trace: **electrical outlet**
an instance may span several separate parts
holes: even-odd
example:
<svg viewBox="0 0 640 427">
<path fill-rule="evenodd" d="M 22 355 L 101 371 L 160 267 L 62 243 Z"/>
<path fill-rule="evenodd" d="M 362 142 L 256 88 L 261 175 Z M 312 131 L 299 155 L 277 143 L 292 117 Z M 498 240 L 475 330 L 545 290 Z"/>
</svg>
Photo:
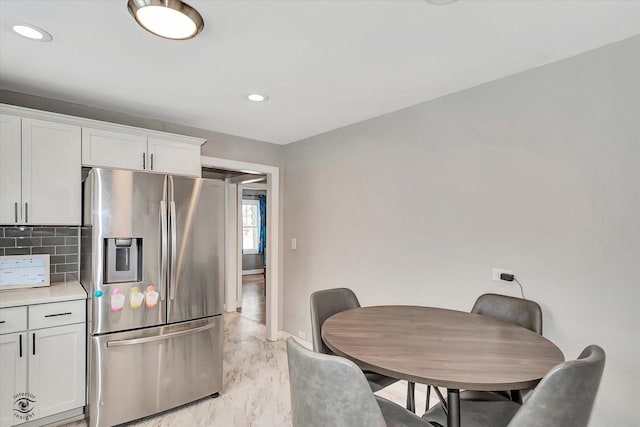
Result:
<svg viewBox="0 0 640 427">
<path fill-rule="evenodd" d="M 298 336 L 302 339 L 306 339 L 306 335 L 305 332 L 301 331 L 298 331 Z"/>
<path fill-rule="evenodd" d="M 514 274 L 512 270 L 497 268 L 493 268 L 492 271 L 492 280 L 495 281 L 503 281 L 500 279 L 500 275 L 503 273 Z"/>
</svg>

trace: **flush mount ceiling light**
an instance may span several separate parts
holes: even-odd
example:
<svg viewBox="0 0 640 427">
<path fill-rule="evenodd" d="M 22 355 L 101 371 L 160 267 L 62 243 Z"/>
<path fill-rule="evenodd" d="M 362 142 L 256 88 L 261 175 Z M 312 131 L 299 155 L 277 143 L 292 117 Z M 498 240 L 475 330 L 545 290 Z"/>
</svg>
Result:
<svg viewBox="0 0 640 427">
<path fill-rule="evenodd" d="M 255 93 L 250 94 L 246 95 L 246 97 L 249 101 L 256 102 L 264 102 L 269 100 L 269 97 L 266 95 Z"/>
<path fill-rule="evenodd" d="M 194 8 L 179 0 L 128 0 L 127 6 L 129 11 L 136 21 L 140 25 L 146 30 L 160 37 L 177 40 L 183 40 L 195 37 L 204 27 L 204 21 L 202 17 Z"/>
<path fill-rule="evenodd" d="M 21 36 L 33 40 L 38 41 L 47 42 L 52 40 L 52 36 L 46 31 L 42 29 L 32 25 L 24 23 L 19 23 L 12 26 L 12 30 Z"/>
</svg>

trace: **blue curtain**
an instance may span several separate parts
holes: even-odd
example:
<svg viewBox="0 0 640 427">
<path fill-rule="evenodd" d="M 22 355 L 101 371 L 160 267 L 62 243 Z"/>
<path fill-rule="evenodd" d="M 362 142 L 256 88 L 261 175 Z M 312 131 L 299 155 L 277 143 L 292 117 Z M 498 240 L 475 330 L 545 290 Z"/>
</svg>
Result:
<svg viewBox="0 0 640 427">
<path fill-rule="evenodd" d="M 264 254 L 266 243 L 266 195 L 259 195 L 259 212 L 260 216 L 259 233 L 259 240 L 258 251 L 260 254 Z"/>
</svg>

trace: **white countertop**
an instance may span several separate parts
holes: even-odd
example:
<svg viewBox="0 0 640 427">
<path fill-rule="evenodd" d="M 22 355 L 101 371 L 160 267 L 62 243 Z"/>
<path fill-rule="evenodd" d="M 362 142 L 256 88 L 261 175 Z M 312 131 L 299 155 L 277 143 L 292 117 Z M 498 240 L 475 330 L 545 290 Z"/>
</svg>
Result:
<svg viewBox="0 0 640 427">
<path fill-rule="evenodd" d="M 21 289 L 5 290 L 0 291 L 0 308 L 37 304 L 75 300 L 86 299 L 87 295 L 82 286 L 78 281 L 67 281 L 69 282 L 54 283 L 47 287 Z"/>
</svg>

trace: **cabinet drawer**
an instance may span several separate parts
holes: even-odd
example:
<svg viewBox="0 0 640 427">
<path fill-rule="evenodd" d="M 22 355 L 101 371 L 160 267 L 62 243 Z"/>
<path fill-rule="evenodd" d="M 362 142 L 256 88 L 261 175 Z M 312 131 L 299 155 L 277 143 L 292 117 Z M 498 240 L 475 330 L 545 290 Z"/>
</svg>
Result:
<svg viewBox="0 0 640 427">
<path fill-rule="evenodd" d="M 85 322 L 86 318 L 85 316 L 86 300 L 76 300 L 63 302 L 35 305 L 29 306 L 29 329 L 37 329 L 76 323 Z"/>
<path fill-rule="evenodd" d="M 19 307 L 15 307 L 0 309 L 0 334 L 12 333 L 15 332 L 27 330 L 27 306 L 21 306 Z"/>
</svg>

